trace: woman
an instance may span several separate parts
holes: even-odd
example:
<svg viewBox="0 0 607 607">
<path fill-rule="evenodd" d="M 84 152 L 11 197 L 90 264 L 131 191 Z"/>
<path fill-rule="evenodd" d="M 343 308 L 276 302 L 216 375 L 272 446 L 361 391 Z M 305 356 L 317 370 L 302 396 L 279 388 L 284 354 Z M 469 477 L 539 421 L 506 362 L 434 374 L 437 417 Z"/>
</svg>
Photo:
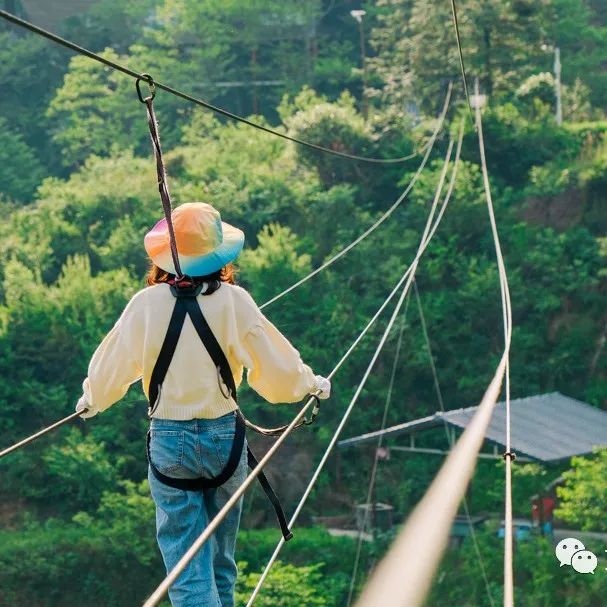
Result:
<svg viewBox="0 0 607 607">
<path fill-rule="evenodd" d="M 124 396 L 132 383 L 141 378 L 146 395 L 158 394 L 150 405 L 149 482 L 156 509 L 157 538 L 167 571 L 171 570 L 246 477 L 246 449 L 242 450 L 234 472 L 226 482 L 217 488 L 194 491 L 175 488 L 157 480 L 164 475 L 173 479 L 212 478 L 223 472 L 230 455 L 237 425 L 237 405 L 226 385 L 220 372 L 190 318 L 186 316 L 176 342 L 176 347 L 162 381 L 150 388 L 172 316 L 176 307 L 175 272 L 170 250 L 167 222 L 163 219 L 146 235 L 144 245 L 152 263 L 147 280 L 149 286 L 134 295 L 115 325 L 93 355 L 83 387 L 83 394 L 76 407 L 87 418 L 105 410 Z M 240 384 L 244 367 L 248 368 L 247 383 L 270 403 L 298 402 L 311 393 L 319 393 L 320 398 L 329 398 L 331 382 L 320 376 L 316 376 L 286 339 L 263 315 L 248 293 L 234 284 L 234 271 L 231 263 L 243 248 L 244 236 L 241 231 L 221 221 L 218 211 L 206 203 L 188 203 L 174 209 L 172 218 L 182 272 L 189 276 L 200 294 L 194 296 L 228 364 L 236 386 Z M 237 570 L 234 558 L 235 543 L 241 512 L 241 501 L 220 524 L 212 540 L 206 543 L 172 587 L 169 596 L 174 607 L 231 607 L 234 603 L 234 588 Z"/>
</svg>

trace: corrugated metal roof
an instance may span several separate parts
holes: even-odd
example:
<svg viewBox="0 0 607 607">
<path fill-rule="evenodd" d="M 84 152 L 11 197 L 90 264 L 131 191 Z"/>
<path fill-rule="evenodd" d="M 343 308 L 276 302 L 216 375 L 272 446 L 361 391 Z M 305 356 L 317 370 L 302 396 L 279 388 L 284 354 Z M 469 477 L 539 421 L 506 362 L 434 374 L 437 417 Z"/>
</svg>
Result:
<svg viewBox="0 0 607 607">
<path fill-rule="evenodd" d="M 511 400 L 511 437 L 512 447 L 515 452 L 540 461 L 553 462 L 569 458 L 573 456 L 591 453 L 594 447 L 607 446 L 607 412 L 575 399 L 554 392 L 547 394 Z M 470 407 L 436 414 L 379 431 L 340 441 L 339 446 L 344 447 L 375 441 L 381 434 L 385 438 L 414 432 L 439 426 L 445 422 L 450 425 L 462 429 L 466 428 L 478 407 Z M 505 404 L 501 402 L 496 405 L 485 439 L 503 446 L 505 442 Z"/>
</svg>

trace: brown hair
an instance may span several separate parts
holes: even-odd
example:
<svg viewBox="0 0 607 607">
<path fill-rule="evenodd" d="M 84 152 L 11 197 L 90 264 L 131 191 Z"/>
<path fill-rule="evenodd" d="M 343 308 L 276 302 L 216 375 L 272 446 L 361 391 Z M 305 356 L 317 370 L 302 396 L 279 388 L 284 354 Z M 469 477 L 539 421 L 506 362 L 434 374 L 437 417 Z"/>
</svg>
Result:
<svg viewBox="0 0 607 607">
<path fill-rule="evenodd" d="M 236 269 L 233 263 L 228 263 L 228 264 L 216 272 L 206 276 L 200 276 L 192 277 L 196 282 L 200 282 L 213 280 L 217 280 L 231 284 L 235 284 Z M 156 284 L 166 283 L 175 278 L 174 274 L 164 271 L 152 262 L 148 271 L 146 278 L 146 282 L 148 286 L 158 285 Z"/>
</svg>

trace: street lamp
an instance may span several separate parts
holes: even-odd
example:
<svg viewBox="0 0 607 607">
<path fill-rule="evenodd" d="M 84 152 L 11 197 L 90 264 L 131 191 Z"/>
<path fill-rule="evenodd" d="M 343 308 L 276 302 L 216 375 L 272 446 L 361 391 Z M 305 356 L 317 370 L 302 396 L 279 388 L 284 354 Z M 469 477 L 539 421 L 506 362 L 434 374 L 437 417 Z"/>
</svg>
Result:
<svg viewBox="0 0 607 607">
<path fill-rule="evenodd" d="M 363 82 L 362 101 L 362 108 L 363 114 L 366 118 L 368 113 L 366 96 L 367 80 L 366 60 L 365 47 L 365 42 L 363 20 L 364 15 L 366 15 L 366 11 L 359 9 L 349 11 L 351 15 L 357 22 L 359 29 L 361 61 Z"/>
<path fill-rule="evenodd" d="M 542 44 L 541 48 L 545 51 L 554 51 L 554 83 L 556 102 L 556 121 L 559 126 L 561 126 L 563 121 L 562 110 L 562 96 L 561 73 L 560 48 L 557 46 L 553 46 L 545 44 Z"/>
</svg>

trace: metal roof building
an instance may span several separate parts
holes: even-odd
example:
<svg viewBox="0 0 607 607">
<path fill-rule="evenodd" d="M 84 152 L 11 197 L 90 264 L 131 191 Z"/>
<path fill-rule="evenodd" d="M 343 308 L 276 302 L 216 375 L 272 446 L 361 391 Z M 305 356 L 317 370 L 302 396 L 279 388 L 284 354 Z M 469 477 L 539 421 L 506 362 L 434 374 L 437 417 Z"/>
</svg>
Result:
<svg viewBox="0 0 607 607">
<path fill-rule="evenodd" d="M 590 454 L 595 447 L 607 446 L 607 412 L 575 399 L 554 392 L 547 394 L 512 400 L 511 411 L 512 447 L 516 454 L 530 460 L 545 462 L 557 462 L 578 455 Z M 342 448 L 376 442 L 381 435 L 384 439 L 405 435 L 410 437 L 410 447 L 390 447 L 398 450 L 433 453 L 445 453 L 434 449 L 421 449 L 414 446 L 413 436 L 421 431 L 446 425 L 452 429 L 464 430 L 477 410 L 475 406 L 432 415 L 377 431 L 340 441 L 337 445 Z M 505 404 L 501 401 L 496 407 L 484 438 L 496 448 L 505 446 Z"/>
</svg>

